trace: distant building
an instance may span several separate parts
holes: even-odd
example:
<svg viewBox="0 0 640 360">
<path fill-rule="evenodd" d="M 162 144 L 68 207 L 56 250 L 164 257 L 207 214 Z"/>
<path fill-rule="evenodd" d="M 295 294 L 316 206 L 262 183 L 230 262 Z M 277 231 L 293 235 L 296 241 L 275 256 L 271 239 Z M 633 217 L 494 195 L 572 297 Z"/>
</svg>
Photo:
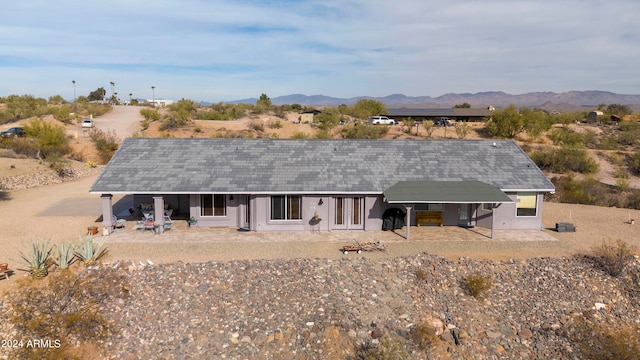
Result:
<svg viewBox="0 0 640 360">
<path fill-rule="evenodd" d="M 439 118 L 445 117 L 458 122 L 481 122 L 492 116 L 495 108 L 492 106 L 485 108 L 389 108 L 387 115 L 399 121 L 405 120 L 409 118 L 415 121 L 420 121 L 429 120 L 434 121 Z"/>
<path fill-rule="evenodd" d="M 590 123 L 596 123 L 601 121 L 601 119 L 600 117 L 604 115 L 602 111 L 592 111 L 588 113 L 587 118 L 587 122 Z"/>
<path fill-rule="evenodd" d="M 175 102 L 173 100 L 159 99 L 154 99 L 156 100 L 151 99 L 147 99 L 146 102 L 154 105 L 154 107 L 164 107 L 170 105 L 171 105 Z"/>
</svg>

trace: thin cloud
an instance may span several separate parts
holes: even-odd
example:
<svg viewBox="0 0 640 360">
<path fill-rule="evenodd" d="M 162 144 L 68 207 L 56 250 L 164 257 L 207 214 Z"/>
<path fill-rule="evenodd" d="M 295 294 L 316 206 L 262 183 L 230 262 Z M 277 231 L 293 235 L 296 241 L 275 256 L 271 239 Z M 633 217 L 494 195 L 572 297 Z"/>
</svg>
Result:
<svg viewBox="0 0 640 360">
<path fill-rule="evenodd" d="M 86 94 L 113 81 L 120 92 L 150 98 L 150 86 L 155 86 L 160 97 L 218 101 L 255 97 L 264 92 L 272 96 L 300 93 L 348 97 L 365 95 L 382 96 L 394 93 L 435 96 L 450 92 L 471 92 L 499 90 L 511 93 L 597 89 L 625 93 L 640 93 L 634 77 L 640 52 L 640 29 L 636 24 L 640 6 L 639 1 L 625 0 L 608 3 L 590 1 L 520 1 L 492 0 L 480 2 L 467 0 L 453 2 L 400 0 L 303 1 L 291 0 L 261 1 L 149 0 L 81 3 L 69 0 L 50 2 L 27 0 L 3 4 L 0 21 L 0 96 L 27 92 L 44 97 L 59 94 L 69 99 L 73 96 L 70 80 L 76 80 L 78 94 Z"/>
</svg>

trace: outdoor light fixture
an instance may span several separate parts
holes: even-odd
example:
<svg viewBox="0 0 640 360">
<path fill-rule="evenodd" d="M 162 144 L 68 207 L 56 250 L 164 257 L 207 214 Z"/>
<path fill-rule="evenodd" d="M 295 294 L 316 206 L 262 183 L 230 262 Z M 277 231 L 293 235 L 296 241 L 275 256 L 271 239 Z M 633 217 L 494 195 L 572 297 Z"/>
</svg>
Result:
<svg viewBox="0 0 640 360">
<path fill-rule="evenodd" d="M 322 198 L 321 198 L 318 203 L 319 206 L 323 204 L 324 203 Z"/>
<path fill-rule="evenodd" d="M 229 199 L 232 201 L 234 200 L 234 198 L 233 194 L 231 194 Z"/>
</svg>

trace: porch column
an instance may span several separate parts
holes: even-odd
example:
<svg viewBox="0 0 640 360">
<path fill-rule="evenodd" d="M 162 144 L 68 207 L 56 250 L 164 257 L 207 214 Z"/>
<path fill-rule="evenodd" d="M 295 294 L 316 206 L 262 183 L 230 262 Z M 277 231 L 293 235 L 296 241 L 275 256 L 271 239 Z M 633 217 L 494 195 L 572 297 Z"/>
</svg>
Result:
<svg viewBox="0 0 640 360">
<path fill-rule="evenodd" d="M 412 207 L 407 205 L 405 205 L 406 213 L 406 217 L 405 221 L 406 227 L 406 240 L 410 240 L 410 227 L 411 211 Z"/>
<path fill-rule="evenodd" d="M 113 211 L 112 200 L 113 194 L 102 194 L 101 197 L 102 210 L 103 220 L 103 229 L 105 226 L 108 230 L 108 233 L 110 233 L 114 226 L 113 221 Z"/>
<path fill-rule="evenodd" d="M 491 204 L 491 239 L 494 239 L 494 210 L 495 204 Z"/>
<path fill-rule="evenodd" d="M 155 225 L 159 226 L 160 231 L 162 234 L 164 227 L 163 228 L 164 223 L 164 200 L 163 196 L 153 196 L 154 204 L 154 217 L 155 221 L 154 222 Z"/>
</svg>

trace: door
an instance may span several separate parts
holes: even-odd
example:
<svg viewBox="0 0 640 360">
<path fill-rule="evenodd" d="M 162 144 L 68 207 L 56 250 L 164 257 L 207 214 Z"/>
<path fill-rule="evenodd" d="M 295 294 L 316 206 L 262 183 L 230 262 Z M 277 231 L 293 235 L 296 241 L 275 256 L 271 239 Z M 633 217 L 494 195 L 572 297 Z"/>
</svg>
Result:
<svg viewBox="0 0 640 360">
<path fill-rule="evenodd" d="M 364 197 L 334 197 L 333 205 L 332 228 L 335 229 L 364 229 L 364 218 L 363 214 L 364 210 Z"/>
<path fill-rule="evenodd" d="M 243 199 L 241 203 L 240 210 L 240 219 L 239 224 L 241 228 L 247 229 L 251 229 L 251 225 L 250 221 L 251 217 L 250 204 L 250 197 L 251 196 L 247 195 L 242 197 L 244 198 Z"/>
<path fill-rule="evenodd" d="M 459 204 L 459 226 L 468 227 L 469 225 L 469 221 L 470 213 L 469 215 L 470 208 L 469 204 Z"/>
</svg>

